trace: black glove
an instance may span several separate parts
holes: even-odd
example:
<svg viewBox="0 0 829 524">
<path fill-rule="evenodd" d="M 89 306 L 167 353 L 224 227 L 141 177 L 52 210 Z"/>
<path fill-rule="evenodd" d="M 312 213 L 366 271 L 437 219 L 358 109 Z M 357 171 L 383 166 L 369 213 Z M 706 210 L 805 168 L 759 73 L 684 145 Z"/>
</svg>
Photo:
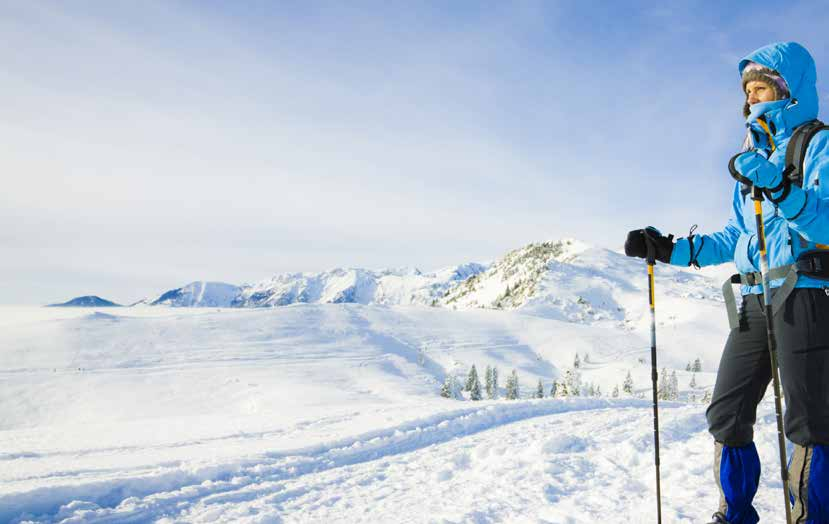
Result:
<svg viewBox="0 0 829 524">
<path fill-rule="evenodd" d="M 670 263 L 671 256 L 674 246 L 673 235 L 664 236 L 655 227 L 649 226 L 647 228 L 635 230 L 629 232 L 625 243 L 625 255 L 632 257 L 647 258 L 648 252 L 648 243 L 651 243 L 654 252 L 655 260 L 665 263 Z"/>
</svg>

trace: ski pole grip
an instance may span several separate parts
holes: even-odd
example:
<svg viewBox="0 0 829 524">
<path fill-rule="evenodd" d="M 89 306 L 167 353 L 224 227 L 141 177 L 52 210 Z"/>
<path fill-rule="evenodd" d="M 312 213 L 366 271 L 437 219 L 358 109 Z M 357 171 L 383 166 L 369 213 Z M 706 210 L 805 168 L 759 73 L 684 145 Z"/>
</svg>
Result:
<svg viewBox="0 0 829 524">
<path fill-rule="evenodd" d="M 643 229 L 642 231 L 646 246 L 646 260 L 648 265 L 654 265 L 656 261 L 656 248 L 654 242 L 649 233 L 647 229 Z"/>
</svg>

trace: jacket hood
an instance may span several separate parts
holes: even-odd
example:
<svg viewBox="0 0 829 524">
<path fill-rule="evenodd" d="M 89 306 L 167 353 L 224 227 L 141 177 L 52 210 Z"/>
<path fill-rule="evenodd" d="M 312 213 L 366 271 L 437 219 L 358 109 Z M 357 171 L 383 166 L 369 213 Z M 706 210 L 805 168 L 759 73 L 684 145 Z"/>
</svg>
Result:
<svg viewBox="0 0 829 524">
<path fill-rule="evenodd" d="M 756 50 L 742 59 L 739 64 L 739 72 L 742 77 L 743 70 L 751 61 L 777 71 L 786 82 L 789 88 L 791 95 L 786 104 L 773 103 L 765 104 L 757 104 L 751 108 L 751 112 L 747 119 L 747 123 L 752 123 L 760 116 L 780 109 L 780 115 L 786 127 L 790 130 L 799 125 L 817 118 L 819 107 L 816 83 L 816 69 L 814 61 L 809 52 L 801 45 L 795 42 L 782 42 L 767 45 Z"/>
</svg>

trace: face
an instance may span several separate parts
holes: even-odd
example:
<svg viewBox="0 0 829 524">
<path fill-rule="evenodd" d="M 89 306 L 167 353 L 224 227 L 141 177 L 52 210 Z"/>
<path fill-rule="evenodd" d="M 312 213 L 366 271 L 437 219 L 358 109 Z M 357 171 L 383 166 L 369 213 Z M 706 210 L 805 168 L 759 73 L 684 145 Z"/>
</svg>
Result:
<svg viewBox="0 0 829 524">
<path fill-rule="evenodd" d="M 746 95 L 748 104 L 751 105 L 762 102 L 768 102 L 776 100 L 774 89 L 763 81 L 751 81 L 746 84 Z"/>
</svg>

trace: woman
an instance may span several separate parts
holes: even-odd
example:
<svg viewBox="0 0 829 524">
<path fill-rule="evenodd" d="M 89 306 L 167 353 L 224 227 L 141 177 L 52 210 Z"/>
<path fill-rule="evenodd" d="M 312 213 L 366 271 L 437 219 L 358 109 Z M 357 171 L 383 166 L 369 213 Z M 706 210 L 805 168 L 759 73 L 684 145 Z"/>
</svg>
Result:
<svg viewBox="0 0 829 524">
<path fill-rule="evenodd" d="M 829 131 L 820 131 L 808 144 L 801 187 L 784 176 L 786 150 L 795 129 L 818 118 L 815 63 L 806 49 L 794 42 L 771 44 L 748 55 L 738 64 L 746 99 L 744 110 L 748 131 L 742 154 L 733 159 L 733 168 L 767 195 L 762 207 L 770 268 L 785 268 L 799 260 L 798 267 L 819 255 L 829 239 Z M 794 523 L 829 524 L 829 279 L 829 267 L 793 274 L 788 285 L 779 270 L 770 284 L 773 294 L 786 298 L 773 317 L 782 385 L 786 401 L 785 434 L 795 445 L 788 469 Z M 761 285 L 745 277 L 738 325 L 731 330 L 722 355 L 712 401 L 706 413 L 710 431 L 715 441 L 715 476 L 720 492 L 720 506 L 712 523 L 753 524 L 760 520 L 752 504 L 759 482 L 760 464 L 753 438 L 756 408 L 772 378 Z M 732 216 L 722 231 L 672 240 L 652 228 L 630 232 L 625 247 L 628 256 L 646 257 L 645 233 L 654 240 L 659 261 L 676 265 L 697 267 L 734 261 L 740 274 L 755 274 L 761 268 L 753 204 L 749 188 L 738 182 L 734 190 Z"/>
</svg>

